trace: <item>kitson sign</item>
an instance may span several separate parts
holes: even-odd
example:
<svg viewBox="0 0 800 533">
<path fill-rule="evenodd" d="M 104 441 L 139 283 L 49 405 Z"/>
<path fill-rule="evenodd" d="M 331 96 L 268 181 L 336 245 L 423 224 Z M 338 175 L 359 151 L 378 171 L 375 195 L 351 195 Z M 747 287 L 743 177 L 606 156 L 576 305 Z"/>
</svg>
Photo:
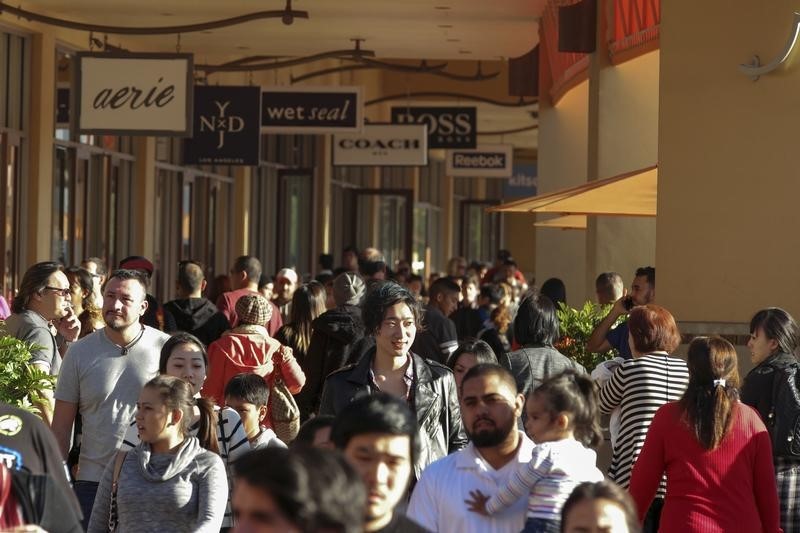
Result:
<svg viewBox="0 0 800 533">
<path fill-rule="evenodd" d="M 77 58 L 77 125 L 80 133 L 131 135 L 189 136 L 192 128 L 192 79 L 193 63 L 191 54 L 142 54 L 78 53 Z"/>
<path fill-rule="evenodd" d="M 425 125 L 406 125 L 366 124 L 360 134 L 338 134 L 333 136 L 333 166 L 422 166 L 427 165 L 427 134 Z"/>
</svg>

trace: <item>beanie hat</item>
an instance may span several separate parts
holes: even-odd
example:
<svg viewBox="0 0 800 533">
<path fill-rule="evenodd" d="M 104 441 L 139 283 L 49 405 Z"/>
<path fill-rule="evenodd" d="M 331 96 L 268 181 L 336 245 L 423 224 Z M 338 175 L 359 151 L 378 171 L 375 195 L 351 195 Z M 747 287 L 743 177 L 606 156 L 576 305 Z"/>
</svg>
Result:
<svg viewBox="0 0 800 533">
<path fill-rule="evenodd" d="M 259 325 L 264 326 L 270 320 L 272 313 L 272 306 L 269 301 L 259 294 L 248 294 L 240 297 L 236 302 L 235 309 L 238 316 L 240 325 Z"/>
<path fill-rule="evenodd" d="M 337 306 L 348 304 L 351 305 L 359 305 L 364 294 L 365 290 L 365 284 L 363 280 L 358 274 L 347 272 L 341 274 L 333 280 L 333 289 L 334 299 Z"/>
</svg>

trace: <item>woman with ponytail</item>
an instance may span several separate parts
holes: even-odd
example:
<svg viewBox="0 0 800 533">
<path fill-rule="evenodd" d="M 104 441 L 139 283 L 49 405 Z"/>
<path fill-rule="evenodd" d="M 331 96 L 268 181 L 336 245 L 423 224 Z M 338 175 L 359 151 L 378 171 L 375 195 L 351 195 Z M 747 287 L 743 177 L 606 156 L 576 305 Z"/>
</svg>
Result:
<svg viewBox="0 0 800 533">
<path fill-rule="evenodd" d="M 233 463 L 251 449 L 240 415 L 234 410 L 228 407 L 219 408 L 211 398 L 202 398 L 200 392 L 207 375 L 208 359 L 205 347 L 201 341 L 191 334 L 184 332 L 176 332 L 162 347 L 159 364 L 159 374 L 180 378 L 190 384 L 193 393 L 194 407 L 189 429 L 191 436 L 195 436 L 202 447 L 220 455 L 230 477 Z M 130 449 L 139 444 L 139 432 L 135 420 L 127 432 L 121 447 L 122 450 Z M 233 526 L 230 505 L 227 506 L 222 527 L 229 527 Z"/>
<path fill-rule="evenodd" d="M 772 463 L 772 449 L 769 435 L 757 412 L 739 401 L 738 388 L 740 384 L 737 355 L 733 346 L 721 337 L 697 337 L 689 346 L 687 362 L 689 373 L 689 384 L 680 401 L 667 403 L 658 409 L 652 421 L 643 447 L 633 468 L 630 489 L 642 520 L 651 503 L 663 474 L 667 476 L 667 490 L 660 521 L 660 532 L 696 532 L 755 531 L 772 533 L 780 531 L 778 499 Z"/>
<path fill-rule="evenodd" d="M 198 439 L 192 436 L 190 427 L 195 407 L 194 393 L 190 384 L 178 378 L 170 376 L 158 376 L 147 383 L 140 394 L 135 421 L 141 442 L 130 451 L 120 453 L 108 465 L 101 480 L 88 528 L 89 532 L 104 533 L 108 531 L 142 532 L 155 531 L 188 532 L 217 532 L 221 527 L 228 494 L 228 487 L 224 464 L 218 455 L 202 447 Z"/>
</svg>

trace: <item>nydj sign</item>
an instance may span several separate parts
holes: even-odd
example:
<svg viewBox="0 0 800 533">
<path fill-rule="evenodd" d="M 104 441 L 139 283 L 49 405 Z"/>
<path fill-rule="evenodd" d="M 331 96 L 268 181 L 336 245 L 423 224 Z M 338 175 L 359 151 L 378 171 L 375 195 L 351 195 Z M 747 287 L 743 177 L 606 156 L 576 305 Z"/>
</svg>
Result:
<svg viewBox="0 0 800 533">
<path fill-rule="evenodd" d="M 184 142 L 184 164 L 259 165 L 260 131 L 260 87 L 204 86 L 194 86 L 194 118 L 193 137 Z"/>
<path fill-rule="evenodd" d="M 362 123 L 362 100 L 360 87 L 266 87 L 262 93 L 262 110 L 261 121 L 262 131 L 274 133 L 304 133 L 311 134 L 322 133 L 355 132 L 361 131 Z"/>
<path fill-rule="evenodd" d="M 333 136 L 333 166 L 422 166 L 427 165 L 427 134 L 425 125 L 402 125 L 368 124 L 363 127 L 362 133 L 356 134 L 337 134 Z"/>
<path fill-rule="evenodd" d="M 452 150 L 448 152 L 446 163 L 446 172 L 448 176 L 469 177 L 508 177 L 512 175 L 513 159 L 513 147 L 509 145 L 485 145 L 473 150 Z"/>
<path fill-rule="evenodd" d="M 76 100 L 77 124 L 80 133 L 130 135 L 189 136 L 192 132 L 192 87 L 193 63 L 191 54 L 89 53 L 77 53 L 77 96 Z"/>
<path fill-rule="evenodd" d="M 392 107 L 391 112 L 391 119 L 394 124 L 407 124 L 411 123 L 426 124 L 428 128 L 428 148 L 476 148 L 476 107 Z"/>
</svg>

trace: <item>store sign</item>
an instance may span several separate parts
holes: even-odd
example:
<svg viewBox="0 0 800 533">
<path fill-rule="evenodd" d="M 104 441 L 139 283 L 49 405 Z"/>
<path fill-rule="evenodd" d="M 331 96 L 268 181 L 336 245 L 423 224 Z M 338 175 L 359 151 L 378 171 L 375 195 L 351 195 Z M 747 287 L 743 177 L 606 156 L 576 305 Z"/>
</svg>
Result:
<svg viewBox="0 0 800 533">
<path fill-rule="evenodd" d="M 428 147 L 433 149 L 440 148 L 475 148 L 477 141 L 476 133 L 477 129 L 476 123 L 477 109 L 473 107 L 391 107 L 391 121 L 396 124 L 406 124 L 415 123 L 428 125 Z"/>
<path fill-rule="evenodd" d="M 260 110 L 261 96 L 259 87 L 239 86 L 194 86 L 194 117 L 192 138 L 184 141 L 184 164 L 258 165 L 260 161 Z"/>
<path fill-rule="evenodd" d="M 534 162 L 527 164 L 518 164 L 513 166 L 512 176 L 506 179 L 503 185 L 503 198 L 519 198 L 535 196 L 537 192 L 538 185 L 537 166 Z"/>
<path fill-rule="evenodd" d="M 446 162 L 446 172 L 448 176 L 465 177 L 498 177 L 503 178 L 512 176 L 513 160 L 513 147 L 509 145 L 484 145 L 472 150 L 450 150 L 447 155 Z"/>
<path fill-rule="evenodd" d="M 263 132 L 274 133 L 299 133 L 308 134 L 350 132 L 361 132 L 363 121 L 362 115 L 363 111 L 361 87 L 268 87 L 262 89 L 262 105 L 261 124 Z"/>
<path fill-rule="evenodd" d="M 426 166 L 428 161 L 427 133 L 425 125 L 406 125 L 368 124 L 363 126 L 362 134 L 337 134 L 333 136 L 333 166 Z"/>
<path fill-rule="evenodd" d="M 80 133 L 95 134 L 172 136 L 188 136 L 192 134 L 193 60 L 191 54 L 97 53 L 77 53 L 77 69 L 78 73 L 76 106 L 77 124 Z"/>
</svg>

